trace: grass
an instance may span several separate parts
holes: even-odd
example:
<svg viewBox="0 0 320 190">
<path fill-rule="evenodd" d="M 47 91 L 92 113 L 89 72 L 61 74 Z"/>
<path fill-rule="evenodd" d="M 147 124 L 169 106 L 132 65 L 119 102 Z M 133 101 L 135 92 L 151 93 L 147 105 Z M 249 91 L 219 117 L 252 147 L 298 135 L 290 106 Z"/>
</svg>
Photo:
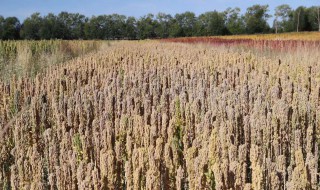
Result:
<svg viewBox="0 0 320 190">
<path fill-rule="evenodd" d="M 29 76 L 34 77 L 37 73 L 42 72 L 46 68 L 58 64 L 63 63 L 73 58 L 87 54 L 90 52 L 99 50 L 103 43 L 103 41 L 82 41 L 76 40 L 72 41 L 54 40 L 42 40 L 40 41 L 0 41 L 0 79 L 5 80 L 9 79 L 13 76 Z"/>
</svg>

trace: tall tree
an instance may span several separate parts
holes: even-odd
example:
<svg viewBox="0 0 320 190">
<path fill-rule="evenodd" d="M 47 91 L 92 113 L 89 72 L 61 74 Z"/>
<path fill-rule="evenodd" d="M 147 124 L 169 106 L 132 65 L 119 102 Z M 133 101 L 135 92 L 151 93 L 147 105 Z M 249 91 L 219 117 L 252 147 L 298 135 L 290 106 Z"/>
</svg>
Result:
<svg viewBox="0 0 320 190">
<path fill-rule="evenodd" d="M 3 26 L 2 39 L 7 40 L 12 40 L 19 39 L 20 24 L 20 21 L 15 17 L 7 17 L 3 22 Z"/>
<path fill-rule="evenodd" d="M 125 37 L 129 39 L 135 39 L 137 38 L 136 23 L 137 25 L 135 17 L 129 17 L 126 19 L 125 30 Z"/>
<path fill-rule="evenodd" d="M 295 11 L 293 17 L 294 25 L 296 28 L 296 30 L 297 32 L 302 31 L 309 31 L 311 30 L 311 26 L 309 22 L 308 21 L 307 8 L 303 6 L 299 6 Z"/>
<path fill-rule="evenodd" d="M 182 36 L 188 36 L 186 37 L 193 36 L 194 29 L 196 24 L 196 17 L 194 13 L 192 12 L 187 11 L 187 12 L 181 14 L 177 14 L 176 13 L 175 18 L 182 31 Z"/>
<path fill-rule="evenodd" d="M 63 28 L 62 24 L 59 20 L 54 14 L 50 13 L 49 14 L 44 17 L 43 16 L 43 21 L 40 28 L 40 38 L 43 39 L 62 39 L 64 35 L 63 36 L 63 32 L 61 29 Z"/>
<path fill-rule="evenodd" d="M 165 38 L 169 37 L 169 28 L 170 22 L 172 18 L 173 17 L 169 14 L 162 13 L 158 13 L 156 16 L 156 20 L 158 23 L 157 27 L 155 28 L 155 32 L 157 36 L 161 38 Z"/>
<path fill-rule="evenodd" d="M 87 20 L 87 18 L 85 16 L 78 13 L 74 13 L 62 12 L 58 15 L 58 21 L 61 27 L 62 37 L 64 39 L 80 39 L 84 38 L 84 31 L 83 33 L 85 23 Z"/>
<path fill-rule="evenodd" d="M 291 7 L 287 4 L 282 4 L 284 5 L 277 6 L 275 9 L 275 14 L 274 25 L 275 31 L 276 33 L 280 32 L 284 32 L 286 27 L 287 29 L 288 27 L 290 15 L 292 11 Z"/>
<path fill-rule="evenodd" d="M 88 18 L 81 14 L 77 13 L 75 14 L 71 14 L 71 22 L 70 26 L 71 34 L 72 39 L 83 39 L 85 38 L 84 33 L 84 28 L 85 24 L 88 20 Z"/>
<path fill-rule="evenodd" d="M 112 14 L 111 16 L 110 14 L 110 19 L 109 28 L 111 31 L 111 38 L 114 39 L 120 39 L 124 38 L 125 32 L 126 16 L 117 14 Z"/>
<path fill-rule="evenodd" d="M 72 21 L 71 16 L 72 15 L 67 12 L 62 12 L 57 15 L 57 23 L 59 24 L 60 28 L 60 35 L 62 35 L 58 38 L 65 39 L 69 39 L 73 38 L 71 36 L 71 28 L 70 28 Z"/>
<path fill-rule="evenodd" d="M 216 11 L 212 11 L 214 12 L 207 12 L 203 14 L 200 15 L 198 19 L 198 22 L 202 29 L 201 31 L 201 35 L 209 36 L 218 35 L 222 35 L 226 34 L 225 19 L 224 14 Z"/>
<path fill-rule="evenodd" d="M 155 32 L 156 24 L 157 24 L 154 20 L 154 16 L 153 14 L 149 14 L 147 15 L 142 17 L 138 20 L 137 25 L 137 35 L 138 39 L 142 39 L 155 38 L 156 36 Z"/>
<path fill-rule="evenodd" d="M 247 33 L 251 34 L 258 33 L 263 33 L 268 32 L 270 27 L 269 26 L 267 22 L 267 19 L 271 17 L 268 13 L 268 5 L 254 5 L 252 6 L 247 8 L 247 10 L 245 14 L 245 19 L 246 29 Z"/>
<path fill-rule="evenodd" d="M 169 23 L 169 37 L 180 37 L 184 35 L 183 32 L 182 28 L 181 27 L 176 19 L 177 18 L 172 18 Z"/>
<path fill-rule="evenodd" d="M 22 27 L 20 31 L 20 34 L 21 38 L 26 39 L 34 39 L 36 40 L 40 39 L 40 30 L 43 20 L 39 13 L 34 13 L 23 22 Z"/>
<path fill-rule="evenodd" d="M 307 12 L 308 16 L 308 22 L 310 23 L 311 27 L 312 30 L 315 31 L 316 31 L 316 30 L 320 32 L 320 6 L 313 6 L 309 8 L 308 8 Z"/>
<path fill-rule="evenodd" d="M 3 33 L 4 27 L 3 29 L 4 25 L 3 27 L 4 23 L 4 19 L 5 20 L 3 16 L 0 15 L 0 39 L 2 39 Z"/>
<path fill-rule="evenodd" d="M 107 28 L 108 19 L 106 15 L 102 15 L 98 16 L 93 16 L 85 25 L 84 31 L 86 39 L 107 39 L 109 36 Z"/>
<path fill-rule="evenodd" d="M 241 9 L 237 7 L 233 9 L 231 8 L 226 9 L 226 11 L 224 12 L 226 19 L 226 26 L 228 30 L 231 34 L 238 35 L 236 34 L 241 34 L 245 33 L 245 28 L 244 17 L 240 15 L 240 13 Z"/>
</svg>

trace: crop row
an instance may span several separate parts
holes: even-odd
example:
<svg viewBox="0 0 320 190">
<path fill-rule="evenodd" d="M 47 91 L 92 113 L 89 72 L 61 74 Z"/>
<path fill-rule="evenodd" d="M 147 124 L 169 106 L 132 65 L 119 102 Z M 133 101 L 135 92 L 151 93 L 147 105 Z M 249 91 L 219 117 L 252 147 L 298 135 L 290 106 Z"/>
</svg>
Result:
<svg viewBox="0 0 320 190">
<path fill-rule="evenodd" d="M 254 48 L 263 51 L 269 50 L 282 51 L 289 52 L 287 51 L 292 51 L 312 49 L 320 49 L 320 40 L 311 41 L 295 40 L 272 40 L 258 39 L 258 40 L 247 38 L 226 38 L 204 37 L 192 37 L 190 38 L 180 38 L 164 39 L 160 41 L 165 42 L 176 42 L 194 44 L 202 43 L 205 44 L 209 44 L 215 46 L 243 46 L 251 48 Z"/>
<path fill-rule="evenodd" d="M 319 164 L 320 82 L 319 77 L 320 65 L 314 62 L 320 58 L 318 53 L 307 61 L 293 62 L 289 59 L 275 60 L 256 56 L 248 52 L 231 52 L 223 47 L 193 46 L 182 44 L 151 42 L 122 42 L 116 43 L 102 51 L 72 60 L 66 64 L 48 68 L 46 72 L 37 74 L 35 78 L 14 78 L 8 83 L 0 82 L 0 188 L 27 189 L 235 189 L 317 189 L 319 182 Z"/>
</svg>

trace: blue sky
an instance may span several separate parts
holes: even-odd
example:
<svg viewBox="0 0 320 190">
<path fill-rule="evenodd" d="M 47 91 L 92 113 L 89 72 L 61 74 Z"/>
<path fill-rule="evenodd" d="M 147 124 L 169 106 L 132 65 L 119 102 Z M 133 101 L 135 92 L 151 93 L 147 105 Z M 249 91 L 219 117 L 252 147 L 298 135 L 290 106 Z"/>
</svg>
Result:
<svg viewBox="0 0 320 190">
<path fill-rule="evenodd" d="M 320 5 L 320 0 L 261 0 L 256 1 L 250 0 L 0 0 L 0 15 L 5 17 L 12 16 L 16 16 L 22 21 L 33 13 L 36 12 L 40 12 L 42 16 L 50 12 L 56 14 L 62 11 L 66 11 L 74 13 L 77 12 L 87 16 L 116 13 L 128 16 L 134 16 L 138 18 L 148 13 L 156 13 L 160 12 L 169 13 L 173 15 L 176 13 L 181 13 L 187 11 L 191 11 L 198 15 L 207 11 L 211 11 L 215 10 L 222 11 L 229 7 L 240 7 L 243 13 L 249 6 L 256 4 L 269 4 L 270 13 L 272 13 L 275 7 L 281 4 L 289 4 L 293 9 L 301 5 L 305 6 Z"/>
</svg>

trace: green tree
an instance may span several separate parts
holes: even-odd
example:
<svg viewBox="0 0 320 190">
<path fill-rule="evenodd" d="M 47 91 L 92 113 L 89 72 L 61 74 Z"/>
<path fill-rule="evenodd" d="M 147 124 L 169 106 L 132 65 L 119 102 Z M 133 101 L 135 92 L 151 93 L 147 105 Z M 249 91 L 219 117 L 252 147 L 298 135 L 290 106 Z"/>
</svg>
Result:
<svg viewBox="0 0 320 190">
<path fill-rule="evenodd" d="M 43 21 L 41 15 L 40 17 L 40 13 L 34 13 L 23 22 L 22 27 L 20 31 L 20 34 L 21 38 L 26 39 L 33 39 L 37 40 L 40 39 L 40 29 Z"/>
<path fill-rule="evenodd" d="M 196 18 L 194 13 L 192 12 L 187 11 L 187 12 L 181 14 L 177 14 L 176 13 L 175 18 L 182 31 L 181 32 L 182 36 L 186 36 L 188 37 L 193 36 L 195 27 L 196 25 Z"/>
<path fill-rule="evenodd" d="M 237 7 L 233 9 L 231 8 L 226 9 L 226 11 L 224 12 L 226 19 L 226 25 L 227 29 L 230 33 L 234 35 L 241 34 L 245 33 L 245 28 L 244 17 L 240 15 L 240 13 L 241 9 Z"/>
<path fill-rule="evenodd" d="M 84 28 L 86 21 L 87 23 L 88 18 L 82 14 L 76 13 L 71 15 L 71 19 L 72 21 L 70 26 L 71 28 L 71 37 L 74 39 L 84 39 Z"/>
<path fill-rule="evenodd" d="M 108 19 L 106 15 L 101 15 L 97 17 L 95 16 L 94 16 L 85 24 L 84 31 L 85 35 L 87 39 L 107 39 L 109 35 L 107 29 L 107 27 Z"/>
<path fill-rule="evenodd" d="M 5 18 L 0 15 L 0 39 L 19 39 L 20 36 L 23 39 L 66 39 L 137 39 L 158 38 L 200 36 L 210 36 L 214 35 L 266 33 L 271 31 L 267 21 L 267 19 L 271 17 L 268 13 L 268 5 L 254 5 L 247 8 L 245 15 L 240 15 L 240 8 L 229 8 L 222 12 L 213 11 L 204 13 L 196 17 L 194 13 L 188 11 L 180 14 L 176 14 L 173 18 L 170 14 L 159 13 L 155 16 L 151 14 L 146 15 L 137 20 L 135 17 L 127 17 L 119 14 L 92 16 L 88 18 L 78 13 L 74 13 L 62 12 L 57 15 L 50 13 L 42 18 L 39 13 L 34 13 L 24 21 L 22 26 L 16 17 L 11 17 Z M 291 9 L 289 5 L 285 4 L 275 8 L 273 27 L 276 33 L 280 32 L 303 31 L 320 31 L 320 6 L 313 6 L 308 8 L 301 6 L 294 10 Z"/>
<path fill-rule="evenodd" d="M 177 20 L 174 18 L 170 20 L 169 23 L 169 37 L 179 37 L 183 36 L 183 31 Z"/>
<path fill-rule="evenodd" d="M 275 12 L 275 16 L 274 25 L 276 32 L 280 31 L 281 32 L 285 31 L 285 28 L 288 28 L 290 16 L 292 14 L 292 10 L 290 6 L 286 4 L 284 4 L 277 7 L 276 6 Z"/>
<path fill-rule="evenodd" d="M 156 36 L 161 38 L 165 38 L 169 37 L 169 33 L 170 21 L 172 20 L 172 16 L 169 14 L 162 13 L 158 13 L 156 16 L 157 26 L 155 29 Z"/>
<path fill-rule="evenodd" d="M 126 31 L 125 29 L 126 21 L 126 16 L 117 14 L 113 14 L 109 17 L 110 19 L 108 23 L 108 30 L 110 30 L 110 38 L 113 39 L 123 39 L 125 35 Z"/>
<path fill-rule="evenodd" d="M 294 11 L 293 18 L 294 25 L 296 29 L 297 32 L 302 31 L 309 31 L 311 30 L 311 26 L 308 20 L 307 8 L 303 6 L 300 6 Z"/>
<path fill-rule="evenodd" d="M 2 39 L 5 40 L 12 40 L 19 39 L 20 25 L 20 21 L 15 17 L 6 17 L 8 18 L 4 19 L 3 24 Z"/>
<path fill-rule="evenodd" d="M 85 16 L 78 13 L 72 14 L 74 13 L 62 12 L 57 16 L 57 20 L 59 24 L 61 27 L 60 31 L 63 39 L 80 39 L 84 38 L 84 26 L 87 19 Z"/>
<path fill-rule="evenodd" d="M 137 25 L 137 35 L 138 39 L 156 38 L 155 30 L 157 23 L 153 20 L 154 16 L 153 14 L 149 14 L 147 15 L 142 17 L 138 20 Z"/>
<path fill-rule="evenodd" d="M 290 27 L 290 15 L 292 12 L 292 10 L 290 6 L 286 4 L 282 4 L 284 5 L 277 6 L 275 9 L 275 13 L 274 16 L 275 16 L 274 23 L 274 28 L 276 33 L 281 32 L 287 31 L 285 30 Z"/>
<path fill-rule="evenodd" d="M 4 19 L 5 21 L 4 17 L 0 15 L 0 39 L 2 39 L 3 32 L 4 28 L 3 29 L 4 25 Z"/>
<path fill-rule="evenodd" d="M 294 22 L 295 10 L 291 10 L 291 12 L 290 10 L 288 14 L 288 18 L 285 22 L 281 23 L 283 24 L 283 31 L 286 32 L 291 32 L 296 31 L 296 27 Z"/>
<path fill-rule="evenodd" d="M 225 17 L 223 13 L 220 13 L 216 11 L 212 11 L 214 12 L 207 12 L 203 14 L 200 15 L 197 21 L 199 23 L 198 26 L 198 28 L 200 24 L 201 31 L 200 34 L 205 36 L 222 35 L 226 34 L 227 32 L 227 30 L 225 24 Z"/>
<path fill-rule="evenodd" d="M 310 24 L 312 32 L 313 31 L 319 31 L 320 33 L 320 6 L 313 6 L 309 8 L 308 7 L 307 13 L 308 21 Z"/>
<path fill-rule="evenodd" d="M 71 31 L 70 27 L 72 22 L 71 16 L 72 15 L 67 12 L 62 12 L 57 15 L 57 19 L 56 21 L 60 28 L 60 39 L 71 39 Z"/>
<path fill-rule="evenodd" d="M 125 30 L 125 37 L 129 39 L 135 39 L 137 38 L 136 23 L 137 25 L 135 17 L 129 17 L 126 19 Z"/>
<path fill-rule="evenodd" d="M 249 34 L 260 33 L 264 33 L 268 32 L 270 28 L 267 22 L 267 19 L 271 17 L 268 13 L 268 5 L 254 5 L 252 6 L 247 8 L 245 15 L 246 32 Z"/>
<path fill-rule="evenodd" d="M 63 37 L 63 32 L 61 29 L 63 28 L 62 24 L 54 14 L 50 13 L 49 14 L 44 17 L 43 16 L 43 21 L 40 28 L 40 38 L 43 39 L 62 39 Z"/>
</svg>

